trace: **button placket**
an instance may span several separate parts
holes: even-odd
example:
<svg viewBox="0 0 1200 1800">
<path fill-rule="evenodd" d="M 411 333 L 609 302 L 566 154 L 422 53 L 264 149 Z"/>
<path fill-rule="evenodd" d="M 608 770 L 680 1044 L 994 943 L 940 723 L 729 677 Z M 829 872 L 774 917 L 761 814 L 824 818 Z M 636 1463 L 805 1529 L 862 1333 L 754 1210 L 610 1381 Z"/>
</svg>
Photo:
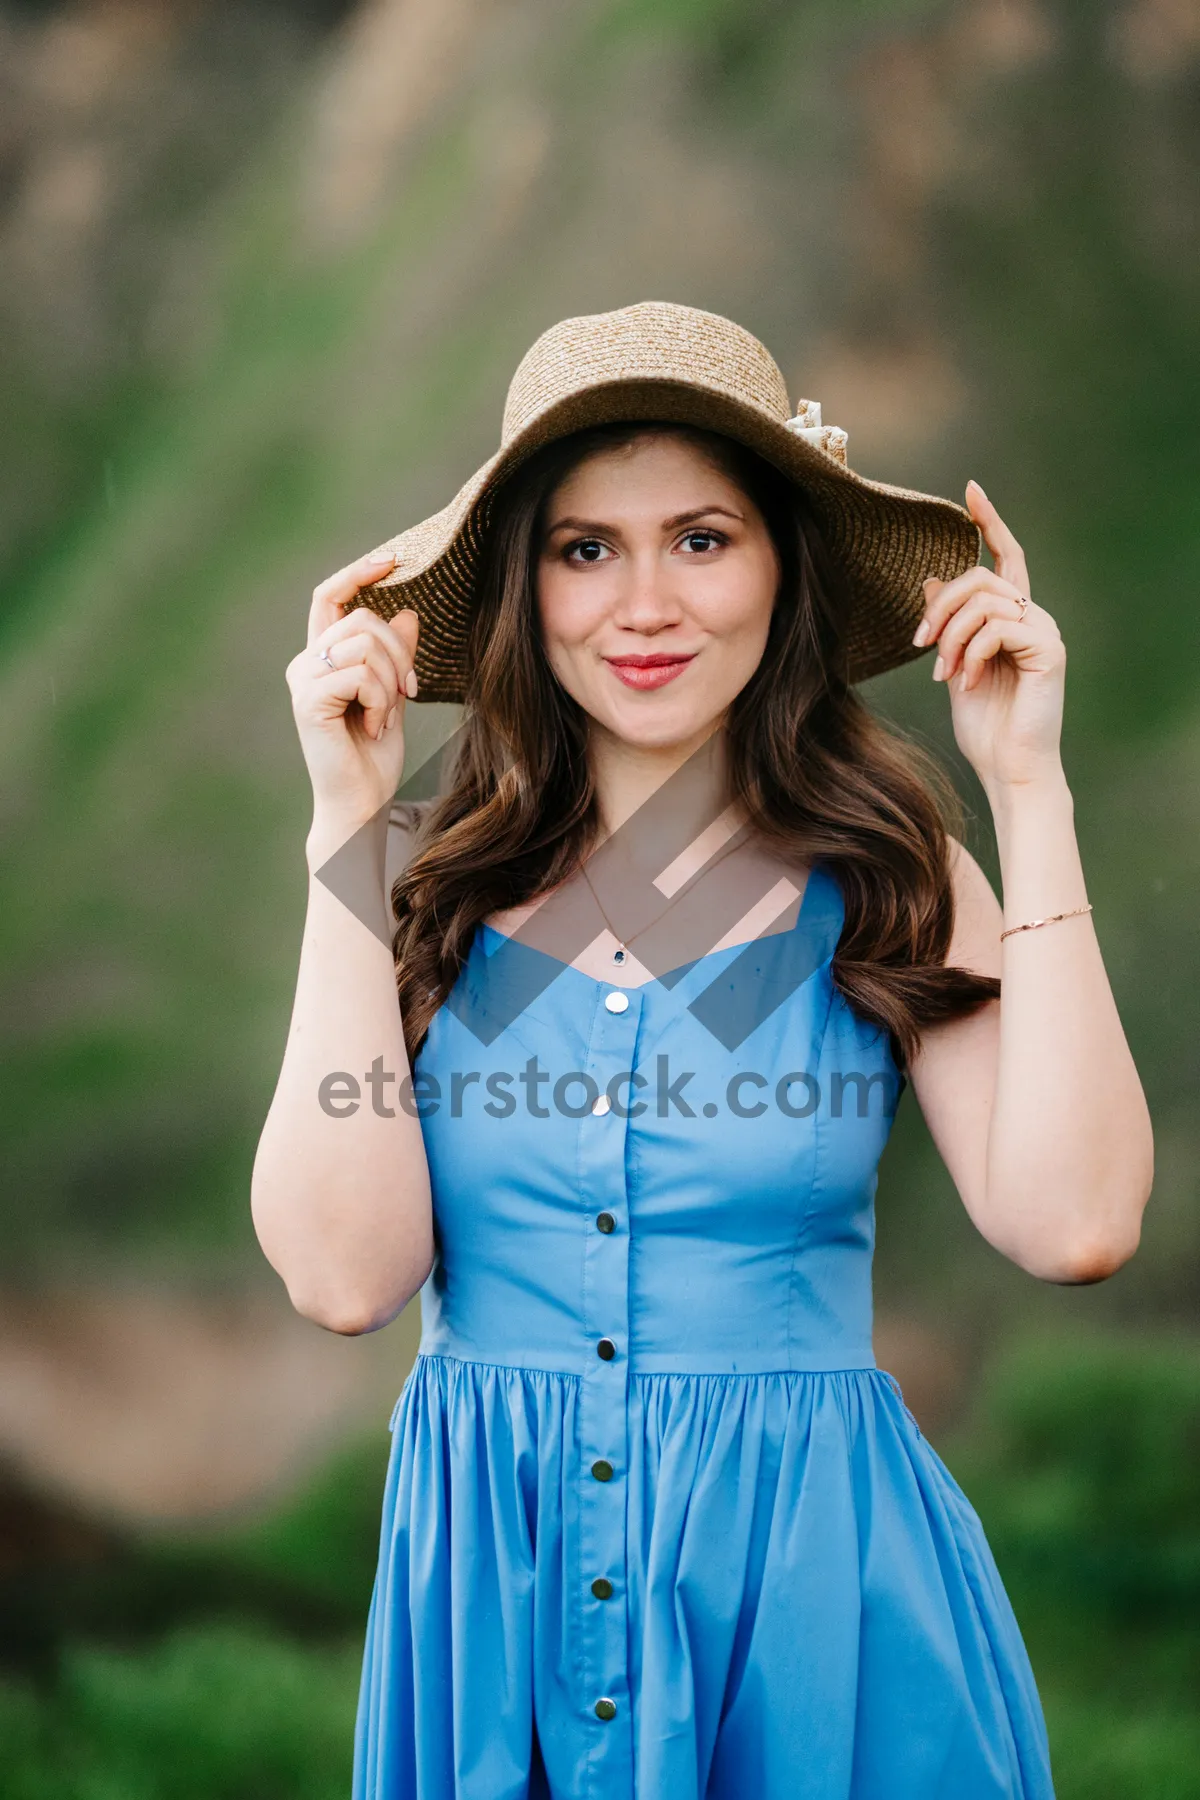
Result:
<svg viewBox="0 0 1200 1800">
<path fill-rule="evenodd" d="M 579 1412 L 581 1497 L 579 1557 L 575 1574 L 583 1600 L 578 1703 L 589 1740 L 585 1800 L 632 1791 L 633 1751 L 627 1644 L 627 1427 L 629 1363 L 629 1232 L 627 1146 L 630 1122 L 617 1107 L 595 1109 L 579 1121 L 580 1202 L 585 1231 L 581 1307 L 583 1343 Z M 597 994 L 586 1067 L 603 1096 L 611 1081 L 637 1066 L 636 1046 L 643 1002 L 639 991 L 611 988 Z"/>
</svg>

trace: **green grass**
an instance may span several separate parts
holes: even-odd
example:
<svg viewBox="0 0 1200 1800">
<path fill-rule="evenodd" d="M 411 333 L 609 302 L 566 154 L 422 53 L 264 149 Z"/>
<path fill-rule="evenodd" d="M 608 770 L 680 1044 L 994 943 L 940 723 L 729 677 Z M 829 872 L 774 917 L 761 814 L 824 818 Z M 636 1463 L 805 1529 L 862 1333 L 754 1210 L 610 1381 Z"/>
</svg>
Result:
<svg viewBox="0 0 1200 1800">
<path fill-rule="evenodd" d="M 1051 1741 L 1057 1800 L 1200 1800 L 1200 1711 L 1147 1702 L 1143 1706 L 1121 1710 L 1105 1699 L 1089 1702 L 1051 1692 L 1044 1698 Z"/>
<path fill-rule="evenodd" d="M 131 1651 L 84 1644 L 71 1645 L 64 1656 L 59 1682 L 50 1696 L 17 1682 L 0 1683 L 0 1732 L 5 1800 L 341 1800 L 349 1790 L 355 1705 L 361 1660 L 360 1641 L 300 1646 L 256 1625 L 233 1620 L 180 1626 L 151 1647 Z"/>
<path fill-rule="evenodd" d="M 1059 1800 L 1198 1800 L 1200 1789 L 1200 1341 L 1180 1334 L 1143 1338 L 1092 1333 L 1042 1334 L 1014 1344 L 990 1369 L 970 1424 L 946 1450 L 946 1459 L 980 1515 L 1029 1649 L 1047 1716 Z"/>
</svg>

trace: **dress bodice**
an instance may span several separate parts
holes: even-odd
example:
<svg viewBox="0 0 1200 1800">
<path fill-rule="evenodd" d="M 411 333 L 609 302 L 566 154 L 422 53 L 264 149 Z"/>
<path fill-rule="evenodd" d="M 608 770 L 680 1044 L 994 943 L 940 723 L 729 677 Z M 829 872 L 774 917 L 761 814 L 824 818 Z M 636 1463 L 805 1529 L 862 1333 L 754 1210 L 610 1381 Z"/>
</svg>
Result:
<svg viewBox="0 0 1200 1800">
<path fill-rule="evenodd" d="M 740 1373 L 873 1368 L 871 1282 L 877 1168 L 904 1084 L 885 1031 L 857 1016 L 834 985 L 829 967 L 845 920 L 840 889 L 829 867 L 817 862 L 808 877 L 794 926 L 708 954 L 638 988 L 596 979 L 483 925 L 414 1063 L 416 1094 L 432 1179 L 437 1257 L 421 1295 L 423 1352 L 563 1373 L 595 1366 L 596 1353 L 633 1373 Z"/>
</svg>

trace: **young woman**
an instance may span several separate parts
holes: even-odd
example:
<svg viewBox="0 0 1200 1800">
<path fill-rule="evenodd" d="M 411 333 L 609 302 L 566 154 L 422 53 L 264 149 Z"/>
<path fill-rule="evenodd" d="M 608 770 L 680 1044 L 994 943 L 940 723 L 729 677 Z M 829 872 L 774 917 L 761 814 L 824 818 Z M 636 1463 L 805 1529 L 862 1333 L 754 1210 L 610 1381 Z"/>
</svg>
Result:
<svg viewBox="0 0 1200 1800">
<path fill-rule="evenodd" d="M 780 372 L 756 339 L 714 315 L 652 303 L 558 325 L 530 350 L 511 386 L 501 449 L 445 511 L 319 585 L 288 681 L 314 793 L 310 895 L 291 1033 L 254 1171 L 253 1213 L 261 1244 L 301 1313 L 339 1333 L 379 1329 L 422 1291 L 421 1351 L 396 1404 L 355 1742 L 355 1800 L 1046 1800 L 1052 1793 L 1045 1727 L 1026 1651 L 976 1515 L 872 1354 L 870 1274 L 876 1165 L 908 1082 L 970 1215 L 987 1240 L 1040 1280 L 1103 1280 L 1135 1251 L 1152 1174 L 1151 1126 L 1096 943 L 1059 750 L 1065 650 L 1052 618 L 1032 600 L 1021 548 L 976 483 L 967 506 L 862 479 L 812 403 L 792 418 Z M 1005 905 L 956 837 L 951 791 L 930 761 L 872 717 L 852 684 L 935 646 L 957 734 L 993 809 Z M 450 780 L 424 821 L 385 928 L 316 877 L 336 853 L 339 892 L 383 893 L 384 841 L 402 769 L 405 704 L 416 696 L 467 703 Z M 978 566 L 981 530 L 997 567 Z"/>
</svg>

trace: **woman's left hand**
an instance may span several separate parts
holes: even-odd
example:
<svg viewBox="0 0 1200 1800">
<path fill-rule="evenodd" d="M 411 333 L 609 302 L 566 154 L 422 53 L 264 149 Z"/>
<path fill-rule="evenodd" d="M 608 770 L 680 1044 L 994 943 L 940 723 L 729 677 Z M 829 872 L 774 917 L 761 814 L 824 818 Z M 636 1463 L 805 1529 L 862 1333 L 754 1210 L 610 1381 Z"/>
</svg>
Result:
<svg viewBox="0 0 1200 1800">
<path fill-rule="evenodd" d="M 1054 619 L 1032 600 L 1024 555 L 1020 545 L 977 483 L 966 488 L 967 505 L 995 559 L 995 571 L 978 565 L 947 583 L 931 577 L 925 581 L 926 610 L 914 642 L 938 644 L 934 678 L 948 681 L 956 742 L 987 790 L 1061 775 L 1060 748 L 1066 650 Z M 1021 597 L 1030 600 L 1022 619 Z"/>
</svg>

